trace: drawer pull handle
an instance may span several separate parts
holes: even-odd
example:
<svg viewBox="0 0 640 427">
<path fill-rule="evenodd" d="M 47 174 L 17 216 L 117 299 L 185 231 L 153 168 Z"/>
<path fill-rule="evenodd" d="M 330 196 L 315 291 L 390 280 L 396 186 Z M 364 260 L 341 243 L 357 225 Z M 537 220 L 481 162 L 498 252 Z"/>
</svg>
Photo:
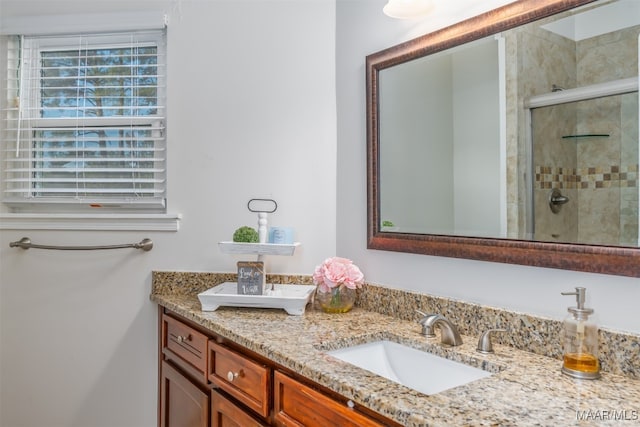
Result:
<svg viewBox="0 0 640 427">
<path fill-rule="evenodd" d="M 233 382 L 235 378 L 242 377 L 244 376 L 244 374 L 243 370 L 239 370 L 241 371 L 235 373 L 231 371 L 230 370 L 227 374 L 227 379 L 229 382 Z"/>
<path fill-rule="evenodd" d="M 191 335 L 184 336 L 178 335 L 176 339 L 177 339 L 177 341 L 181 343 L 186 341 L 190 341 L 191 339 Z"/>
</svg>

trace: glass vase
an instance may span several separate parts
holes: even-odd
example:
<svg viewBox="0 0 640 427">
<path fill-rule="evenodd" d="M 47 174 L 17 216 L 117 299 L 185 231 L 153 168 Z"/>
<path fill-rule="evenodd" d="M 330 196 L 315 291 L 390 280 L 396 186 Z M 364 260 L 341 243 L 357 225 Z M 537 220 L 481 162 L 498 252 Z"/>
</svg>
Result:
<svg viewBox="0 0 640 427">
<path fill-rule="evenodd" d="M 350 311 L 352 308 L 356 298 L 356 290 L 349 288 L 344 285 L 339 285 L 330 289 L 330 292 L 322 292 L 319 287 L 316 292 L 316 300 L 324 312 L 329 313 L 344 313 Z"/>
</svg>

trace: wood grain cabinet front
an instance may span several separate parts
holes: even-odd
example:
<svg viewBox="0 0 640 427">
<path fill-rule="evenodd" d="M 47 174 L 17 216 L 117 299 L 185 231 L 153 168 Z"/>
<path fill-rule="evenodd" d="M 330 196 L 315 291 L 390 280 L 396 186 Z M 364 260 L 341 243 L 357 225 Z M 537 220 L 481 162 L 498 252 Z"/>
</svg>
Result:
<svg viewBox="0 0 640 427">
<path fill-rule="evenodd" d="M 209 357 L 208 377 L 211 382 L 263 417 L 268 417 L 269 411 L 271 380 L 271 369 L 267 366 L 250 359 L 244 355 L 218 344 L 211 339 L 208 344 Z"/>
<path fill-rule="evenodd" d="M 345 404 L 337 401 L 326 395 L 276 370 L 274 374 L 274 421 L 277 426 L 294 427 L 325 427 L 329 426 L 352 427 L 381 427 L 388 424 L 382 424 L 356 411 Z"/>
<path fill-rule="evenodd" d="M 169 315 L 163 314 L 162 321 L 162 349 L 166 358 L 172 360 L 184 370 L 190 373 L 203 382 L 207 382 L 206 368 L 207 370 L 207 345 L 208 337 L 185 323 Z"/>
<path fill-rule="evenodd" d="M 267 427 L 269 424 L 265 424 L 248 414 L 241 408 L 237 406 L 232 402 L 221 394 L 214 390 L 212 391 L 211 408 L 211 427 Z"/>
<path fill-rule="evenodd" d="M 159 427 L 225 427 L 232 426 L 249 427 L 280 426 L 311 427 L 370 427 L 389 426 L 400 427 L 400 425 L 368 409 L 347 404 L 347 399 L 254 353 L 250 350 L 195 324 L 161 307 L 159 319 Z"/>
<path fill-rule="evenodd" d="M 164 360 L 161 364 L 160 376 L 161 374 L 160 389 L 160 412 L 159 423 L 160 427 L 209 427 L 209 412 L 210 408 L 209 393 L 202 390 Z"/>
</svg>

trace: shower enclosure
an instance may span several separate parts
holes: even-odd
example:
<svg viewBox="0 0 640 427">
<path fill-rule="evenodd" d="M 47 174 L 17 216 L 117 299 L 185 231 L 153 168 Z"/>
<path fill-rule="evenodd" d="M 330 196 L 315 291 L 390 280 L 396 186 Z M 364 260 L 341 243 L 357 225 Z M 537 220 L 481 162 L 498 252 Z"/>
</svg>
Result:
<svg viewBox="0 0 640 427">
<path fill-rule="evenodd" d="M 530 125 L 529 148 L 532 174 L 529 178 L 529 205 L 531 213 L 528 226 L 535 240 L 627 246 L 638 246 L 639 194 L 638 178 L 639 142 L 638 77 L 634 77 L 566 90 L 558 88 L 547 94 L 530 98 L 526 104 Z"/>
</svg>

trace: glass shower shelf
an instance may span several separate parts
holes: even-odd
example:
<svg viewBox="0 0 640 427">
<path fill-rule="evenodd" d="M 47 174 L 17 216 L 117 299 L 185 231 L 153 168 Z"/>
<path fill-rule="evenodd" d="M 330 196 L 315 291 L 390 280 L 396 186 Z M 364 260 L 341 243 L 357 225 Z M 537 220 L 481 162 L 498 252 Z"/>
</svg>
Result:
<svg viewBox="0 0 640 427">
<path fill-rule="evenodd" d="M 607 134 L 578 134 L 574 135 L 565 135 L 561 137 L 564 139 L 569 139 L 588 138 L 604 137 L 608 137 L 611 135 Z"/>
</svg>

